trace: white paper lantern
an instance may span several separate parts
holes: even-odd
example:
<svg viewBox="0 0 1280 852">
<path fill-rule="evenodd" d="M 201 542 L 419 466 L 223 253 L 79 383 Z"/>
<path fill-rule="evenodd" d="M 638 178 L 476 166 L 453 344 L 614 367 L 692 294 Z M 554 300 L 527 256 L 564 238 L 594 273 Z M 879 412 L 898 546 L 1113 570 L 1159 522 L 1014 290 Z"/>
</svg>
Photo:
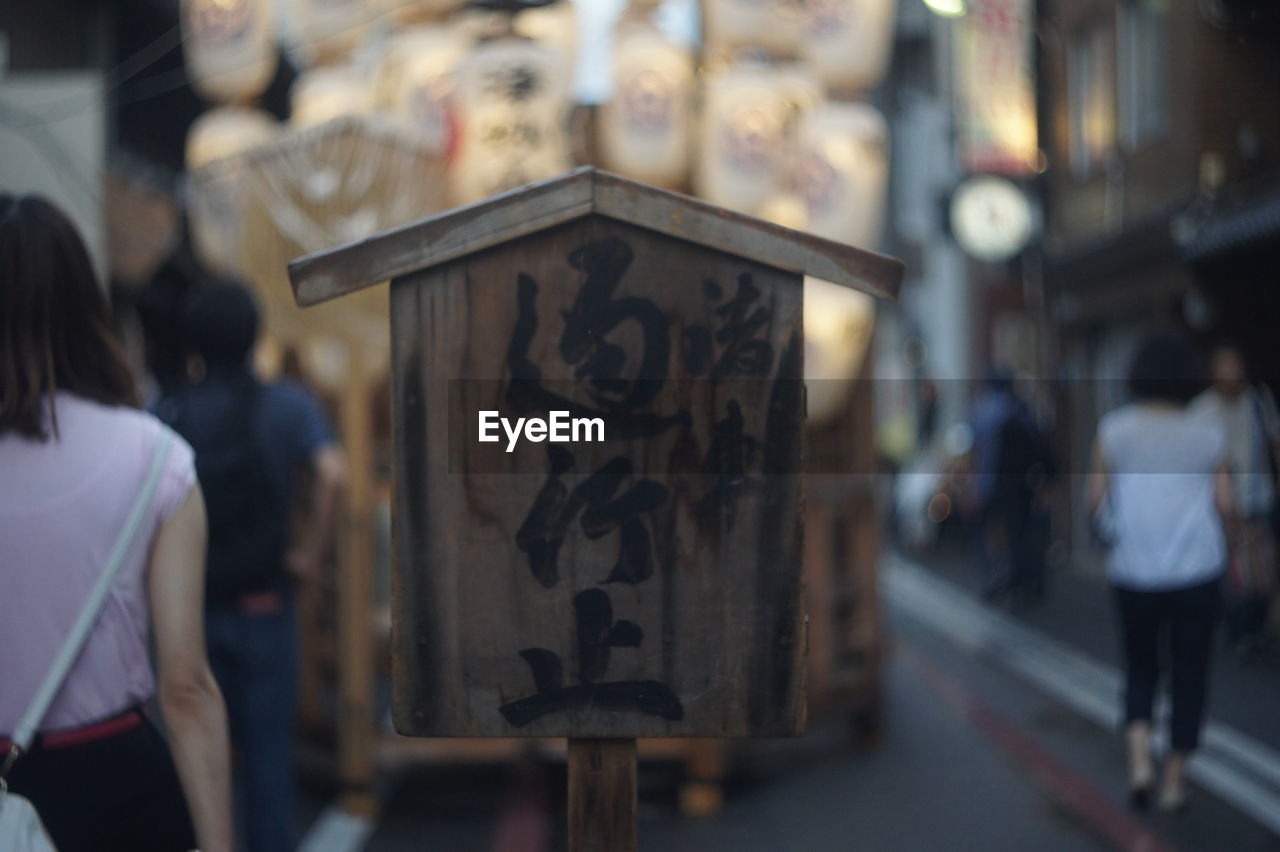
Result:
<svg viewBox="0 0 1280 852">
<path fill-rule="evenodd" d="M 280 128 L 275 118 L 264 110 L 235 107 L 219 107 L 205 112 L 193 122 L 188 132 L 185 149 L 185 160 L 187 169 L 194 170 L 216 161 L 230 157 L 270 141 L 278 135 Z"/>
<path fill-rule="evenodd" d="M 384 79 L 383 84 L 389 88 L 389 108 L 397 118 L 432 150 L 440 155 L 452 151 L 457 134 L 455 98 L 458 68 L 466 57 L 467 45 L 456 33 L 440 27 L 417 32 L 395 74 L 394 83 Z"/>
<path fill-rule="evenodd" d="M 803 200 L 796 194 L 788 192 L 774 197 L 765 203 L 758 211 L 759 217 L 779 225 L 796 230 L 806 230 L 808 221 L 807 209 Z"/>
<path fill-rule="evenodd" d="M 699 162 L 696 177 L 697 193 L 712 202 L 753 214 L 782 190 L 789 173 L 793 129 L 799 118 L 821 102 L 821 90 L 807 75 L 794 69 L 778 68 L 734 68 L 706 75 Z"/>
<path fill-rule="evenodd" d="M 865 91 L 876 85 L 885 73 L 892 44 L 896 2 L 892 0 L 807 0 L 807 12 L 804 35 L 800 42 L 800 53 L 823 84 L 832 90 L 844 93 Z"/>
<path fill-rule="evenodd" d="M 866 248 L 874 248 L 879 239 L 882 225 L 888 172 L 889 142 L 887 123 L 881 113 L 869 105 L 858 103 L 828 103 L 811 111 L 801 120 L 798 138 L 795 180 L 796 190 L 806 205 L 808 230 L 820 236 Z"/>
<path fill-rule="evenodd" d="M 187 213 L 193 251 L 202 264 L 210 270 L 233 277 L 240 276 L 244 271 L 244 235 L 241 226 L 244 208 L 244 194 L 239 178 L 239 170 L 222 168 L 214 164 L 198 184 L 187 193 Z"/>
<path fill-rule="evenodd" d="M 807 393 L 807 412 L 810 420 L 816 422 L 838 413 L 848 394 L 848 381 L 857 376 L 869 345 L 874 322 L 874 300 L 866 294 L 807 275 L 804 279 L 803 320 L 805 343 L 805 374 Z M 768 201 L 760 211 L 761 217 L 780 225 L 799 230 L 808 230 L 808 213 L 804 200 L 793 193 L 783 193 Z"/>
<path fill-rule="evenodd" d="M 365 43 L 369 34 L 371 20 L 374 14 L 374 0 L 290 0 L 292 30 L 297 41 L 294 55 L 306 64 L 329 64 L 345 58 Z"/>
<path fill-rule="evenodd" d="M 376 108 L 389 110 L 393 108 L 406 67 L 410 61 L 422 54 L 433 54 L 439 52 L 443 46 L 455 46 L 456 51 L 464 51 L 470 42 L 462 37 L 456 27 L 423 25 L 407 27 L 393 32 L 382 45 L 374 71 L 374 95 Z"/>
<path fill-rule="evenodd" d="M 705 40 L 710 52 L 725 53 L 738 48 L 758 48 L 779 57 L 792 57 L 797 53 L 806 17 L 805 0 L 705 0 L 704 9 Z"/>
<path fill-rule="evenodd" d="M 348 66 L 321 67 L 303 73 L 296 79 L 290 91 L 291 112 L 290 123 L 295 129 L 303 129 L 343 116 L 372 114 L 374 107 L 373 88 L 367 76 L 361 70 Z"/>
<path fill-rule="evenodd" d="M 189 182 L 187 197 L 188 221 L 195 253 L 208 268 L 229 275 L 240 275 L 243 271 L 243 193 L 241 181 L 244 163 L 235 156 L 278 139 L 281 125 L 269 114 L 260 110 L 235 107 L 219 107 L 204 113 L 192 125 L 187 135 L 185 159 L 188 171 L 200 173 L 198 180 Z"/>
<path fill-rule="evenodd" d="M 181 0 L 180 17 L 186 66 L 194 88 L 206 98 L 224 102 L 240 102 L 252 100 L 267 88 L 276 70 L 276 49 L 272 33 L 271 0 Z"/>
<path fill-rule="evenodd" d="M 857 378 L 869 346 L 874 323 L 874 301 L 869 295 L 819 279 L 806 277 L 804 281 L 804 298 L 803 319 L 805 339 L 805 374 L 807 393 L 807 412 L 810 420 L 816 422 L 839 413 L 841 405 L 848 398 L 849 380 Z"/>
<path fill-rule="evenodd" d="M 403 26 L 420 24 L 440 19 L 464 5 L 467 0 L 380 0 L 381 14 L 386 15 L 393 24 Z"/>
<path fill-rule="evenodd" d="M 618 34 L 613 60 L 614 96 L 602 106 L 600 116 L 600 140 L 602 157 L 607 168 L 640 181 L 675 188 L 683 183 L 689 170 L 693 106 L 694 62 L 688 51 L 674 44 L 658 31 L 645 27 L 630 27 Z"/>
<path fill-rule="evenodd" d="M 516 15 L 513 21 L 513 29 L 517 35 L 547 44 L 557 49 L 565 60 L 571 76 L 576 63 L 578 48 L 579 22 L 576 6 L 565 0 L 552 5 L 526 10 Z"/>
<path fill-rule="evenodd" d="M 461 139 L 451 177 L 451 192 L 456 203 L 469 203 L 524 184 L 558 175 L 572 167 L 566 124 L 570 105 L 568 68 L 558 49 L 529 40 L 497 39 L 477 46 L 458 69 L 457 107 Z"/>
</svg>

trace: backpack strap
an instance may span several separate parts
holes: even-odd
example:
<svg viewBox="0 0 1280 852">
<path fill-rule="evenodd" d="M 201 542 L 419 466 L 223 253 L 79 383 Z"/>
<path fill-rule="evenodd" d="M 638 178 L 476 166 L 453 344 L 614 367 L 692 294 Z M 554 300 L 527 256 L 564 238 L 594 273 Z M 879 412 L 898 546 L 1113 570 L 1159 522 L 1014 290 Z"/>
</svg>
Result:
<svg viewBox="0 0 1280 852">
<path fill-rule="evenodd" d="M 11 748 L 0 771 L 0 778 L 6 774 L 20 755 L 28 749 L 40 724 L 79 655 L 100 614 L 113 584 L 127 557 L 132 551 L 171 451 L 173 439 L 166 429 L 161 433 L 142 487 L 114 544 L 99 578 L 80 611 L 37 691 L 10 737 Z"/>
</svg>

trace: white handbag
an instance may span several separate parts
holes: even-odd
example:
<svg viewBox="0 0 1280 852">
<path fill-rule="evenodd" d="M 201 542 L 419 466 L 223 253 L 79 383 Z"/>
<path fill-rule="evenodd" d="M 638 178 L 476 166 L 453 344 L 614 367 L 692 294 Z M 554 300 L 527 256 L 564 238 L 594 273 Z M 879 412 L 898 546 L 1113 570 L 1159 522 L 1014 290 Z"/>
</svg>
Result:
<svg viewBox="0 0 1280 852">
<path fill-rule="evenodd" d="M 30 746 L 40 724 L 61 687 L 96 622 L 116 577 L 134 545 L 137 534 L 151 502 L 171 449 L 171 436 L 165 431 L 157 445 L 144 483 L 110 553 L 101 576 L 90 594 L 40 686 L 11 736 L 11 747 L 0 768 L 0 852 L 57 852 L 30 800 L 8 790 L 6 778 L 15 763 Z"/>
</svg>

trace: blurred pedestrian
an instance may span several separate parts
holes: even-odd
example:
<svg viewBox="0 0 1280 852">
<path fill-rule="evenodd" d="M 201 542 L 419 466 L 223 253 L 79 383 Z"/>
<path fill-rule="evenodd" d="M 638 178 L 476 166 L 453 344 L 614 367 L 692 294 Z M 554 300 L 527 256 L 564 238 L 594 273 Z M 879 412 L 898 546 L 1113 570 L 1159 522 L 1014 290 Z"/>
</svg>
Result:
<svg viewBox="0 0 1280 852">
<path fill-rule="evenodd" d="M 276 852 L 293 848 L 293 746 L 297 660 L 294 585 L 315 580 L 327 550 L 345 463 L 328 423 L 314 399 L 298 385 L 289 382 L 263 383 L 256 378 L 250 363 L 258 332 L 259 312 L 249 291 L 235 283 L 215 281 L 203 283 L 194 291 L 183 313 L 183 329 L 203 368 L 203 378 L 160 401 L 158 411 L 194 447 L 198 472 L 206 495 L 209 519 L 207 636 L 213 671 L 227 699 L 233 743 L 238 749 L 238 778 L 243 828 L 250 852 Z M 303 535 L 291 542 L 291 514 L 297 477 L 306 469 L 312 474 Z"/>
<path fill-rule="evenodd" d="M 1232 345 L 1222 345 L 1213 352 L 1211 362 L 1211 387 L 1194 400 L 1193 407 L 1220 420 L 1226 432 L 1227 460 L 1234 488 L 1238 519 L 1232 550 L 1233 556 L 1227 590 L 1225 621 L 1229 640 L 1239 653 L 1247 655 L 1259 650 L 1264 644 L 1267 615 L 1276 587 L 1277 554 L 1275 537 L 1276 487 L 1276 459 L 1280 457 L 1280 421 L 1274 397 L 1265 385 L 1248 383 L 1243 355 Z"/>
<path fill-rule="evenodd" d="M 62 850 L 188 850 L 198 845 L 206 852 L 230 852 L 231 838 L 227 724 L 224 705 L 206 659 L 203 630 L 204 508 L 189 446 L 153 417 L 137 410 L 137 388 L 111 329 L 107 306 L 83 243 L 68 218 L 42 198 L 0 195 L 0 471 L 0 733 L 0 746 L 11 759 L 9 788 L 31 800 L 54 843 Z M 57 657 L 80 617 L 92 625 L 49 706 L 35 699 L 43 682 L 58 683 Z M 168 737 L 167 744 L 142 708 L 156 694 Z M 19 752 L 32 725 L 39 731 L 24 753 Z M 149 657 L 148 636 L 154 637 L 155 671 Z"/>
<path fill-rule="evenodd" d="M 976 552 L 986 597 L 994 598 L 1008 591 L 1020 603 L 1040 597 L 1044 591 L 1043 544 L 1037 534 L 1037 497 L 1051 468 L 1047 453 L 1047 442 L 1027 404 L 1014 391 L 1012 373 L 994 368 L 988 375 L 971 413 L 973 435 L 971 500 L 975 515 Z"/>
<path fill-rule="evenodd" d="M 1128 380 L 1133 401 L 1105 415 L 1099 424 L 1089 483 L 1090 510 L 1103 518 L 1110 546 L 1108 569 L 1118 609 L 1126 667 L 1125 714 L 1131 804 L 1142 808 L 1149 802 L 1155 775 L 1151 752 L 1152 719 L 1161 658 L 1167 651 L 1171 672 L 1172 713 L 1170 739 L 1158 800 L 1162 809 L 1175 812 L 1186 806 L 1185 767 L 1198 742 L 1205 714 L 1212 639 L 1220 608 L 1220 582 L 1228 557 L 1224 530 L 1234 514 L 1232 487 L 1226 471 L 1227 439 L 1219 422 L 1186 406 L 1196 389 L 1197 365 L 1194 351 L 1182 335 L 1162 331 L 1144 342 L 1135 355 Z"/>
<path fill-rule="evenodd" d="M 919 376 L 915 383 L 917 394 L 917 447 L 919 451 L 925 451 L 932 445 L 937 428 L 940 403 L 937 384 L 933 379 L 925 376 Z"/>
<path fill-rule="evenodd" d="M 205 275 L 191 248 L 191 237 L 184 217 L 178 242 L 173 251 L 147 282 L 139 289 L 134 306 L 143 334 L 146 368 L 155 386 L 146 389 L 148 401 L 173 393 L 185 383 L 187 362 L 186 342 L 181 327 L 181 311 L 192 290 Z"/>
</svg>

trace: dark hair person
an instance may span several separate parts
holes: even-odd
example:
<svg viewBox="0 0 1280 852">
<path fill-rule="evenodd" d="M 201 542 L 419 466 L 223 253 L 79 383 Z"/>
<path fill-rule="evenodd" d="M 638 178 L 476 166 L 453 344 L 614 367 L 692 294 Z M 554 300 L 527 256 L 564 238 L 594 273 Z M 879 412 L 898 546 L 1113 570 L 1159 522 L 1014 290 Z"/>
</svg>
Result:
<svg viewBox="0 0 1280 852">
<path fill-rule="evenodd" d="M 1223 342 L 1211 352 L 1211 386 L 1192 401 L 1192 408 L 1218 420 L 1223 425 L 1227 447 L 1226 456 L 1235 498 L 1236 522 L 1233 527 L 1230 583 L 1224 601 L 1225 635 L 1235 654 L 1245 659 L 1268 649 L 1272 605 L 1277 582 L 1277 533 L 1280 529 L 1277 496 L 1277 474 L 1280 470 L 1280 410 L 1267 383 L 1250 381 L 1244 355 L 1237 346 Z"/>
<path fill-rule="evenodd" d="M 1157 802 L 1162 809 L 1175 812 L 1186 807 L 1185 773 L 1187 761 L 1198 744 L 1205 714 L 1212 639 L 1219 613 L 1220 580 L 1228 560 L 1224 528 L 1234 515 L 1231 488 L 1225 465 L 1226 441 L 1220 422 L 1186 407 L 1198 387 L 1197 360 L 1188 340 L 1174 332 L 1158 332 L 1142 342 L 1133 360 L 1129 380 L 1133 401 L 1105 415 L 1099 423 L 1089 483 L 1090 509 L 1108 531 L 1108 573 L 1115 592 L 1127 672 L 1124 701 L 1131 804 L 1145 807 L 1156 779 L 1151 750 L 1153 707 L 1165 643 L 1171 671 L 1171 735 Z"/>
<path fill-rule="evenodd" d="M 162 398 L 156 410 L 191 444 L 204 485 L 208 511 L 206 638 L 214 674 L 226 697 L 232 724 L 231 741 L 243 758 L 235 764 L 242 808 L 238 816 L 247 848 L 261 852 L 295 848 L 293 755 L 297 668 L 296 591 L 318 579 L 329 547 L 339 495 L 345 478 L 345 459 L 324 413 L 306 389 L 288 381 L 261 382 L 253 372 L 252 356 L 260 323 L 255 300 L 246 287 L 228 280 L 204 280 L 190 294 L 180 314 L 182 335 L 204 366 L 202 379 Z M 296 514 L 291 509 L 301 501 L 309 510 Z"/>
<path fill-rule="evenodd" d="M 205 516 L 190 447 L 159 421 L 136 409 L 136 385 L 112 334 L 105 301 L 83 243 L 67 216 L 41 197 L 0 195 L 0 471 L 0 679 L 0 748 L 9 752 L 12 735 L 99 578 L 136 502 L 142 522 L 85 643 L 38 728 L 38 735 L 7 776 L 12 790 L 29 798 L 61 852 L 104 849 L 185 850 L 198 846 L 207 852 L 231 850 L 226 715 L 204 651 L 203 612 Z M 141 707 L 156 695 L 169 737 L 167 745 Z M 153 467 L 158 473 L 149 504 L 138 502 Z M 150 662 L 149 636 L 155 639 L 155 672 Z"/>
</svg>

